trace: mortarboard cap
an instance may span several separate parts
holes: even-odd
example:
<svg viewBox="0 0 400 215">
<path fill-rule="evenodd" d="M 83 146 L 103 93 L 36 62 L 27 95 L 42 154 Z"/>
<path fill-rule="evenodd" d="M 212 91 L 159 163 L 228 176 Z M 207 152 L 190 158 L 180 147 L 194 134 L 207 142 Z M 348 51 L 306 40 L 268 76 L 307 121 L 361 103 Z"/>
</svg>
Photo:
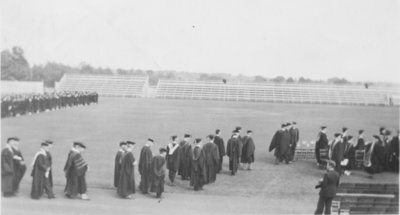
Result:
<svg viewBox="0 0 400 215">
<path fill-rule="evenodd" d="M 235 129 L 235 130 L 240 131 L 242 128 L 243 127 L 237 126 Z"/>
<path fill-rule="evenodd" d="M 127 145 L 127 143 L 123 141 L 122 140 L 119 144 L 120 146 Z"/>
<path fill-rule="evenodd" d="M 295 125 L 298 123 L 294 121 L 291 123 Z"/>
<path fill-rule="evenodd" d="M 380 140 L 380 139 L 379 135 L 373 135 L 374 138 L 378 140 Z"/>
<path fill-rule="evenodd" d="M 185 133 L 184 138 L 190 138 L 192 136 L 190 134 L 186 134 Z"/>
<path fill-rule="evenodd" d="M 343 127 L 342 130 L 342 132 L 345 132 L 349 129 L 347 127 Z"/>
<path fill-rule="evenodd" d="M 49 146 L 49 143 L 45 141 L 46 142 L 43 142 L 42 141 L 41 146 Z"/>
<path fill-rule="evenodd" d="M 360 134 L 364 133 L 364 129 L 363 131 L 362 129 L 357 132 Z"/>
<path fill-rule="evenodd" d="M 335 138 L 343 135 L 339 133 L 335 133 L 334 136 Z"/>
<path fill-rule="evenodd" d="M 45 140 L 45 142 L 49 144 L 49 145 L 54 143 L 52 142 L 54 141 L 49 140 Z"/>
<path fill-rule="evenodd" d="M 171 139 L 174 141 L 177 137 L 177 135 L 173 135 L 172 137 L 171 135 Z"/>
<path fill-rule="evenodd" d="M 327 128 L 326 126 L 321 126 L 320 129 L 323 130 Z"/>
<path fill-rule="evenodd" d="M 11 141 L 19 141 L 19 138 L 15 137 L 10 137 L 7 139 L 7 143 Z"/>
<path fill-rule="evenodd" d="M 81 142 L 74 142 L 73 145 L 74 147 L 77 146 L 84 148 L 86 148 L 86 146 Z"/>
<path fill-rule="evenodd" d="M 168 151 L 164 148 L 162 146 L 159 150 L 160 153 L 163 153 Z"/>
<path fill-rule="evenodd" d="M 153 142 L 154 142 L 154 140 L 150 138 L 148 138 L 148 141 Z"/>
<path fill-rule="evenodd" d="M 214 135 L 211 134 L 206 137 L 209 138 L 211 140 L 215 139 L 214 138 Z"/>
<path fill-rule="evenodd" d="M 129 145 L 135 145 L 136 143 L 132 141 L 127 141 L 125 142 Z"/>
<path fill-rule="evenodd" d="M 253 132 L 251 131 L 253 130 L 248 130 L 247 132 L 248 134 Z"/>
<path fill-rule="evenodd" d="M 202 139 L 200 138 L 196 138 L 195 141 L 195 143 L 197 143 L 201 142 Z"/>
</svg>

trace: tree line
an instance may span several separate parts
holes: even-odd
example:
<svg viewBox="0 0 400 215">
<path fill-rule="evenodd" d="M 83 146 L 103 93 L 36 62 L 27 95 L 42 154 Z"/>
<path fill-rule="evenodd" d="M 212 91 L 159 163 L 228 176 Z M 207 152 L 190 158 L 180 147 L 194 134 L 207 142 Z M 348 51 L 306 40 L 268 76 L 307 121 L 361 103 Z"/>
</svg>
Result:
<svg viewBox="0 0 400 215">
<path fill-rule="evenodd" d="M 43 65 L 35 65 L 31 66 L 26 58 L 25 59 L 23 48 L 16 46 L 10 50 L 6 49 L 1 52 L 1 80 L 34 81 L 43 81 L 46 87 L 54 87 L 55 83 L 59 81 L 65 73 L 88 74 L 102 74 L 139 75 L 145 75 L 149 76 L 149 81 L 150 85 L 156 85 L 159 79 L 197 80 L 202 81 L 221 81 L 223 80 L 235 82 L 245 82 L 262 83 L 266 82 L 281 83 L 319 83 L 342 84 L 348 84 L 352 83 L 343 78 L 331 78 L 325 81 L 319 80 L 312 80 L 307 78 L 301 77 L 297 79 L 290 77 L 286 78 L 282 76 L 278 76 L 274 78 L 267 78 L 259 75 L 255 76 L 233 75 L 221 73 L 217 74 L 180 72 L 171 70 L 160 70 L 160 71 L 136 69 L 123 69 L 119 68 L 115 70 L 108 68 L 94 67 L 84 62 L 78 66 L 74 67 L 54 62 L 49 62 Z"/>
</svg>

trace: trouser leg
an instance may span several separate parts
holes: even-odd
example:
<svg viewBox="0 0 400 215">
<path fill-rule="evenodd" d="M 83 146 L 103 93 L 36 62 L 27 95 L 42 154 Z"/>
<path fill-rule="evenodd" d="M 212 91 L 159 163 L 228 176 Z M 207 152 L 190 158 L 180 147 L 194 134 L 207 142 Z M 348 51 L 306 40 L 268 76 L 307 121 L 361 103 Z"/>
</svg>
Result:
<svg viewBox="0 0 400 215">
<path fill-rule="evenodd" d="M 317 204 L 317 208 L 314 214 L 318 215 L 321 214 L 322 214 L 324 207 L 324 202 L 322 197 L 320 196 Z"/>
</svg>

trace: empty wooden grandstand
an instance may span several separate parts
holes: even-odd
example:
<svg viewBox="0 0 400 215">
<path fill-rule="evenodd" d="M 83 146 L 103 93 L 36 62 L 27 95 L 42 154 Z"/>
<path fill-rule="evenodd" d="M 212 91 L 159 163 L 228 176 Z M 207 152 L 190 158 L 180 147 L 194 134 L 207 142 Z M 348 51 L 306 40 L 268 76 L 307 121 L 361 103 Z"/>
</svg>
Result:
<svg viewBox="0 0 400 215">
<path fill-rule="evenodd" d="M 398 184 L 379 184 L 357 183 L 341 183 L 338 189 L 337 194 L 332 203 L 332 210 L 336 215 L 337 213 L 344 214 L 399 214 L 399 188 Z"/>
<path fill-rule="evenodd" d="M 399 91 L 396 89 L 383 88 L 377 89 L 370 88 L 366 89 L 361 86 L 348 85 L 340 86 L 334 85 L 312 84 L 307 85 L 303 84 L 276 84 L 268 83 L 264 84 L 246 83 L 229 83 L 225 84 L 221 82 L 182 81 L 180 80 L 159 80 L 156 91 L 156 98 L 181 99 L 191 99 L 212 100 L 235 101 L 270 102 L 305 103 L 332 104 L 365 105 L 385 105 L 389 104 L 389 98 L 397 98 Z M 393 103 L 398 100 L 392 99 Z M 394 103 L 394 105 L 399 105 L 399 103 Z"/>
<path fill-rule="evenodd" d="M 65 74 L 60 81 L 59 86 L 59 91 L 93 91 L 97 92 L 100 96 L 121 97 L 145 97 L 146 90 L 148 85 L 148 76 L 140 76 L 118 75 L 93 75 L 71 74 Z"/>
</svg>

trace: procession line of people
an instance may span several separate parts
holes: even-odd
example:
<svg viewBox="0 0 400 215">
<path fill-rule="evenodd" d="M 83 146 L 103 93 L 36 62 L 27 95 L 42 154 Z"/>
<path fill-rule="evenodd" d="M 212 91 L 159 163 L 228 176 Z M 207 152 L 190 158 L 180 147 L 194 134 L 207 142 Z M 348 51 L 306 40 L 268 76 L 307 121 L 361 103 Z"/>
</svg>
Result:
<svg viewBox="0 0 400 215">
<path fill-rule="evenodd" d="M 98 102 L 98 94 L 94 92 L 68 91 L 53 93 L 35 94 L 32 93 L 28 94 L 18 94 L 6 95 L 2 96 L 1 101 L 1 118 L 9 117 L 13 117 L 23 115 L 29 115 L 41 112 L 56 110 L 69 107 L 84 105 L 88 105 Z"/>
<path fill-rule="evenodd" d="M 204 143 L 201 138 L 197 138 L 191 143 L 192 135 L 186 134 L 180 142 L 177 135 L 171 136 L 171 142 L 165 147 L 160 148 L 158 154 L 153 156 L 151 148 L 154 143 L 154 139 L 148 138 L 146 143 L 141 150 L 138 163 L 133 154 L 135 142 L 131 141 L 123 141 L 119 144 L 120 148 L 115 156 L 114 185 L 118 194 L 121 198 L 130 199 L 136 193 L 135 170 L 137 165 L 141 179 L 138 188 L 143 193 L 155 192 L 157 198 L 161 198 L 164 188 L 166 172 L 168 168 L 169 185 L 174 187 L 176 174 L 180 175 L 182 180 L 188 180 L 195 191 L 202 190 L 204 185 L 215 182 L 222 169 L 223 158 L 226 154 L 229 158 L 229 168 L 231 175 L 235 175 L 241 162 L 242 169 L 251 170 L 251 165 L 254 161 L 255 146 L 252 137 L 252 131 L 248 130 L 244 137 L 239 136 L 241 128 L 237 127 L 228 141 L 226 151 L 220 129 L 216 129 L 215 135 L 208 135 Z M 87 146 L 80 142 L 74 142 L 72 147 L 68 154 L 67 160 L 64 167 L 64 172 L 66 179 L 66 185 L 64 191 L 66 197 L 73 199 L 89 200 L 87 193 L 86 174 L 90 167 L 82 155 Z M 20 182 L 26 171 L 26 166 L 22 154 L 19 149 L 20 141 L 17 137 L 9 137 L 6 146 L 2 151 L 1 161 L 2 183 L 2 192 L 4 197 L 16 196 Z M 49 139 L 40 143 L 40 149 L 35 155 L 31 164 L 32 170 L 31 174 L 32 178 L 31 199 L 38 199 L 45 194 L 51 199 L 55 197 L 53 190 L 52 158 L 51 151 L 53 144 Z"/>
</svg>

